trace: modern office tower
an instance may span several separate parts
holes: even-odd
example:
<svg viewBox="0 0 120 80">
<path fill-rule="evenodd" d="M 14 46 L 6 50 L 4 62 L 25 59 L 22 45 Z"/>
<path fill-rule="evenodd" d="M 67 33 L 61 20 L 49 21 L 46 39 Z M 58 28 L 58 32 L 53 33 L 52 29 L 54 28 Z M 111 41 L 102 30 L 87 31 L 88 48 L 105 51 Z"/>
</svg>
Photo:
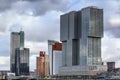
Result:
<svg viewBox="0 0 120 80">
<path fill-rule="evenodd" d="M 82 9 L 79 11 L 73 11 L 69 13 L 62 15 L 61 14 L 60 21 L 60 39 L 62 42 L 62 66 L 66 67 L 61 71 L 69 70 L 67 71 L 72 70 L 76 71 L 83 70 L 89 70 L 89 67 L 87 66 L 93 66 L 93 68 L 97 68 L 92 65 L 100 65 L 102 64 L 101 53 L 101 39 L 103 36 L 103 9 L 100 9 L 96 7 L 90 6 L 92 7 L 87 7 Z M 72 67 L 75 66 L 77 67 Z M 68 67 L 70 68 L 65 68 Z"/>
<path fill-rule="evenodd" d="M 103 10 L 95 7 L 86 7 L 88 8 L 84 8 L 80 11 L 75 11 L 62 15 L 61 18 L 60 36 L 60 38 L 63 44 L 62 46 L 63 50 L 63 57 L 62 55 L 63 61 L 63 66 L 65 65 L 69 66 L 76 65 L 97 65 L 102 63 L 101 56 L 101 39 L 103 36 Z"/>
<path fill-rule="evenodd" d="M 63 66 L 62 65 L 62 43 L 58 42 L 59 41 L 48 40 L 48 49 L 50 60 L 50 75 L 57 75 L 59 72 L 59 67 Z"/>
<path fill-rule="evenodd" d="M 15 72 L 16 76 L 23 75 L 29 75 L 29 48 L 16 48 L 15 53 Z"/>
<path fill-rule="evenodd" d="M 49 56 L 45 54 L 45 52 L 44 51 L 40 51 L 40 55 L 41 56 L 37 57 L 36 62 L 36 72 L 37 76 L 44 77 L 45 76 L 49 76 Z"/>
<path fill-rule="evenodd" d="M 13 32 L 11 33 L 11 37 L 10 50 L 10 66 L 11 72 L 13 72 L 14 74 L 15 70 L 15 49 L 17 48 L 24 47 L 24 32 L 22 31 L 18 32 Z"/>
<path fill-rule="evenodd" d="M 115 68 L 115 62 L 107 62 L 107 65 L 108 71 L 113 71 Z"/>
</svg>

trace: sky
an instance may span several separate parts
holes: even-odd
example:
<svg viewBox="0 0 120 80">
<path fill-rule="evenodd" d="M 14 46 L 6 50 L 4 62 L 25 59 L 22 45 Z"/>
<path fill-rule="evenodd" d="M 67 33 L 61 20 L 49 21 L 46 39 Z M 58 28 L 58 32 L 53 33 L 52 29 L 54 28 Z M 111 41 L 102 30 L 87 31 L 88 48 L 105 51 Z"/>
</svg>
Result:
<svg viewBox="0 0 120 80">
<path fill-rule="evenodd" d="M 55 40 L 59 41 L 60 39 L 60 15 L 67 13 L 71 11 L 75 11 L 82 10 L 80 9 L 85 7 L 92 6 L 96 6 L 104 10 L 104 36 L 102 40 L 102 58 L 104 62 L 110 61 L 114 61 L 118 64 L 117 65 L 116 67 L 120 67 L 120 0 L 0 0 L 0 70 L 10 70 L 10 33 L 14 31 L 17 32 L 19 32 L 21 28 L 25 33 L 25 47 L 30 48 L 30 70 L 33 71 L 36 69 L 36 57 L 39 56 L 39 51 L 45 51 L 48 55 L 48 47 L 47 40 Z"/>
</svg>

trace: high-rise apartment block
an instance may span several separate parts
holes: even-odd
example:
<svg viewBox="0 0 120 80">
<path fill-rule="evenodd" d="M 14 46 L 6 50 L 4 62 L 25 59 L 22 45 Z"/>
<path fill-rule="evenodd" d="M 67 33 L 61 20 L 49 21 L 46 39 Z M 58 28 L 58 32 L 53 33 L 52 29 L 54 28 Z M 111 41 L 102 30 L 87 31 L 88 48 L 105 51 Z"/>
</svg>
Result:
<svg viewBox="0 0 120 80">
<path fill-rule="evenodd" d="M 58 42 L 59 41 L 48 40 L 48 49 L 50 60 L 50 73 L 51 77 L 53 75 L 58 75 L 59 71 L 59 67 L 63 66 L 62 65 L 62 43 Z"/>
<path fill-rule="evenodd" d="M 45 52 L 44 51 L 40 51 L 40 53 L 39 57 L 36 58 L 36 72 L 37 76 L 42 76 L 40 77 L 49 76 L 49 56 L 45 54 Z"/>
<path fill-rule="evenodd" d="M 61 14 L 60 21 L 60 39 L 62 42 L 62 66 L 66 67 L 61 71 L 64 71 L 68 69 L 69 69 L 68 72 L 71 68 L 71 70 L 78 71 L 81 69 L 82 70 L 89 70 L 89 67 L 87 66 L 93 66 L 92 68 L 98 68 L 94 66 L 92 65 L 100 65 L 102 64 L 101 53 L 101 39 L 103 36 L 103 9 L 100 9 L 96 7 L 90 6 L 92 7 L 87 7 L 82 9 L 79 11 L 73 11 L 69 13 L 62 15 Z M 72 66 L 76 66 L 76 68 L 74 67 Z M 70 68 L 65 68 L 67 67 L 69 67 Z"/>
<path fill-rule="evenodd" d="M 12 32 L 11 35 L 10 52 L 10 66 L 11 72 L 16 74 L 17 75 L 26 75 L 24 74 L 28 75 L 29 73 L 29 49 L 28 48 L 24 48 L 24 31 L 19 31 L 21 32 Z"/>
</svg>

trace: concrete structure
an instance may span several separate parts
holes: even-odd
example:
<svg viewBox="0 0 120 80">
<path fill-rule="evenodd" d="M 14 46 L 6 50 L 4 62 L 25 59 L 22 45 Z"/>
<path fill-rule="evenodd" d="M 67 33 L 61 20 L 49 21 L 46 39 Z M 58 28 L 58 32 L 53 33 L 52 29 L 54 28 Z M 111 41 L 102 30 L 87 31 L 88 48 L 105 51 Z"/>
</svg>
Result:
<svg viewBox="0 0 120 80">
<path fill-rule="evenodd" d="M 41 56 L 37 57 L 36 62 L 36 72 L 37 76 L 44 77 L 45 76 L 49 76 L 49 59 L 48 55 L 46 55 L 44 51 L 40 51 L 40 55 Z"/>
<path fill-rule="evenodd" d="M 15 70 L 16 76 L 23 75 L 29 75 L 29 48 L 16 48 L 15 55 Z"/>
<path fill-rule="evenodd" d="M 108 71 L 113 71 L 115 68 L 115 62 L 107 62 L 107 65 Z"/>
<path fill-rule="evenodd" d="M 62 66 L 63 66 L 60 70 L 60 74 L 62 70 L 63 72 L 65 67 L 66 70 L 68 70 L 68 72 L 64 73 L 67 75 L 69 71 L 71 71 L 74 73 L 77 71 L 80 72 L 80 70 L 85 71 L 90 71 L 89 66 L 91 66 L 102 65 L 101 52 L 101 39 L 103 36 L 103 10 L 96 7 L 90 6 L 92 7 L 87 7 L 82 9 L 79 11 L 73 11 L 69 13 L 62 15 L 61 14 L 60 21 L 60 39 L 62 42 Z M 77 68 L 73 67 L 76 66 Z M 72 68 L 69 68 L 70 67 Z M 72 69 L 74 70 L 71 70 Z"/>
<path fill-rule="evenodd" d="M 62 65 L 62 43 L 58 42 L 59 41 L 48 40 L 48 49 L 50 60 L 50 75 L 57 75 L 59 72 L 59 67 L 63 66 Z"/>
</svg>

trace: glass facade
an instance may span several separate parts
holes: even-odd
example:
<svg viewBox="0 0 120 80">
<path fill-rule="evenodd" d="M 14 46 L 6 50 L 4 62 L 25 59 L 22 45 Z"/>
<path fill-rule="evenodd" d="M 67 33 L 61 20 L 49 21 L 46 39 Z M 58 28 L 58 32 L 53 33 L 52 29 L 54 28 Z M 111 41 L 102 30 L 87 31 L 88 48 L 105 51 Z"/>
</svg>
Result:
<svg viewBox="0 0 120 80">
<path fill-rule="evenodd" d="M 20 47 L 24 48 L 24 31 L 20 31 L 19 35 L 20 33 Z"/>
<path fill-rule="evenodd" d="M 20 36 L 18 32 L 13 32 L 11 33 L 11 37 L 10 50 L 10 66 L 11 72 L 13 72 L 14 74 L 15 70 L 15 49 L 20 47 Z"/>
<path fill-rule="evenodd" d="M 29 49 L 28 48 L 24 48 L 24 31 L 19 31 L 21 32 L 12 32 L 11 35 L 11 41 L 10 46 L 11 44 L 10 49 L 11 47 L 10 52 L 10 68 L 12 73 L 16 73 L 16 75 L 28 75 L 29 73 Z"/>
<path fill-rule="evenodd" d="M 20 75 L 29 75 L 29 49 L 27 48 L 17 48 L 15 52 L 16 52 L 15 57 L 15 72 L 17 76 Z"/>
<path fill-rule="evenodd" d="M 86 52 L 84 54 L 86 53 L 87 61 L 87 65 L 100 65 L 102 64 L 101 53 L 101 39 L 103 36 L 103 10 L 101 9 L 96 8 L 92 7 L 88 7 L 90 8 L 85 8 L 81 10 L 81 14 L 82 14 L 81 18 L 82 26 L 81 25 L 82 29 L 82 37 L 81 39 L 83 42 L 79 44 L 86 43 L 86 45 L 84 45 L 86 48 Z"/>
<path fill-rule="evenodd" d="M 62 57 L 63 61 L 62 61 L 63 66 L 69 66 L 78 65 L 82 66 L 95 65 L 100 65 L 102 64 L 101 53 L 101 39 L 103 36 L 103 10 L 95 7 L 88 7 L 83 9 L 79 11 L 73 11 L 69 13 L 62 15 L 61 14 L 60 30 L 60 39 L 63 43 L 62 48 Z"/>
</svg>

